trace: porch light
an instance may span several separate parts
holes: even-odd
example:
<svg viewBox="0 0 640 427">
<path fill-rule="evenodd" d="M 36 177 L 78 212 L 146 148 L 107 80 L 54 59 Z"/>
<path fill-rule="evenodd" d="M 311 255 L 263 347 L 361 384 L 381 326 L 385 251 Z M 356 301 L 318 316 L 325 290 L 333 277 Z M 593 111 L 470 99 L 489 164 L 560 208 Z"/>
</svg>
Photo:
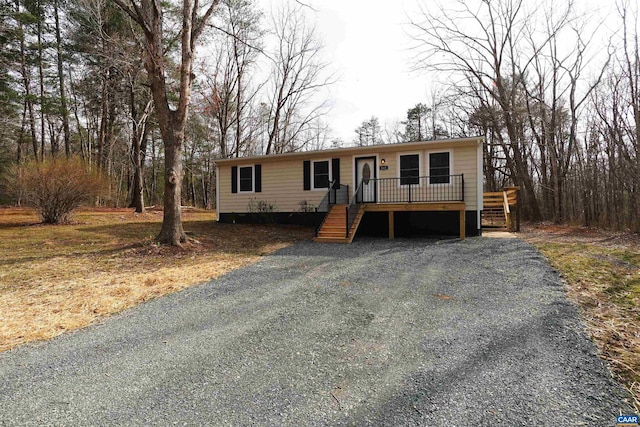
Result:
<svg viewBox="0 0 640 427">
<path fill-rule="evenodd" d="M 381 159 L 381 165 L 385 165 L 386 163 L 386 159 L 382 158 L 384 159 Z"/>
</svg>

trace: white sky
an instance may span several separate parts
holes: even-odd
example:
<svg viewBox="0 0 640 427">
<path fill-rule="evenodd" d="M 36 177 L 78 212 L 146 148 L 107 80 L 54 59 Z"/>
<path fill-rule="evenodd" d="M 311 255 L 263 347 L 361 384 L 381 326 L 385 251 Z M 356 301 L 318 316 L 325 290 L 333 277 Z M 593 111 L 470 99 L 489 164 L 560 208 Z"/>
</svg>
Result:
<svg viewBox="0 0 640 427">
<path fill-rule="evenodd" d="M 310 22 L 314 22 L 325 47 L 322 57 L 330 63 L 331 71 L 336 73 L 338 80 L 331 88 L 329 96 L 332 108 L 326 119 L 332 131 L 331 138 L 341 138 L 348 144 L 354 140 L 356 127 L 373 116 L 379 117 L 381 127 L 406 119 L 406 111 L 420 102 L 428 102 L 432 88 L 439 88 L 437 81 L 432 83 L 427 75 L 411 72 L 411 38 L 407 35 L 409 16 L 418 8 L 416 0 L 298 0 L 314 9 L 305 8 Z M 613 0 L 580 0 L 578 5 L 584 12 L 601 15 L 605 20 L 614 5 Z M 296 0 L 257 0 L 266 14 L 280 2 L 292 2 Z"/>
<path fill-rule="evenodd" d="M 332 89 L 332 98 L 334 105 L 327 119 L 336 136 L 348 142 L 355 137 L 355 129 L 364 121 L 375 115 L 379 118 L 382 125 L 406 118 L 406 111 L 417 103 L 425 100 L 427 91 L 426 79 L 410 72 L 410 39 L 405 33 L 407 19 L 406 10 L 414 4 L 414 0 L 373 1 L 362 0 L 317 0 L 312 3 L 317 11 L 317 25 L 325 40 L 327 57 L 338 74 L 339 79 Z"/>
<path fill-rule="evenodd" d="M 348 144 L 355 136 L 355 129 L 364 121 L 374 116 L 379 117 L 381 126 L 405 119 L 407 110 L 427 98 L 427 79 L 410 72 L 410 38 L 405 34 L 408 10 L 415 6 L 415 0 L 394 0 L 390 1 L 368 0 L 302 0 L 314 8 L 316 12 L 306 8 L 310 22 L 315 22 L 325 47 L 322 57 L 330 63 L 330 70 L 336 73 L 338 80 L 330 89 L 330 101 L 333 107 L 326 119 L 332 130 L 332 137 L 340 137 Z M 259 0 L 267 14 L 273 4 L 288 0 Z"/>
</svg>

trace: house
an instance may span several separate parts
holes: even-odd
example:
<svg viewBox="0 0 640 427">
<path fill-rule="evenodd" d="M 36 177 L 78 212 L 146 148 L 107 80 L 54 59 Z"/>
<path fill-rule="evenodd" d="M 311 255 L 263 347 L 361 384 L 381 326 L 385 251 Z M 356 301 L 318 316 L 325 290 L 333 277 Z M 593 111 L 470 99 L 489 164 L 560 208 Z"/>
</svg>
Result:
<svg viewBox="0 0 640 427">
<path fill-rule="evenodd" d="M 276 155 L 217 160 L 216 202 L 218 222 L 257 222 L 266 220 L 282 223 L 316 225 L 316 240 L 350 242 L 356 233 L 371 233 L 390 237 L 417 234 L 432 234 L 477 235 L 481 234 L 482 188 L 482 137 L 454 139 L 289 153 Z"/>
</svg>

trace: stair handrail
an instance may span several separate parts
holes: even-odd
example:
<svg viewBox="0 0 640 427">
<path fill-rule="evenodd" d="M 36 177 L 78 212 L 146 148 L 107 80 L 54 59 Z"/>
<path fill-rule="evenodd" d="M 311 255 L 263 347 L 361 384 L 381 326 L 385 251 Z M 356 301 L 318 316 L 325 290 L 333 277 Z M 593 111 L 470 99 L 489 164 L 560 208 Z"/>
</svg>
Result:
<svg viewBox="0 0 640 427">
<path fill-rule="evenodd" d="M 510 215 L 511 217 L 510 207 L 508 198 L 507 193 L 507 191 L 503 191 L 503 206 L 507 230 L 511 230 Z"/>
<path fill-rule="evenodd" d="M 314 210 L 317 212 L 327 212 L 327 213 L 320 223 L 316 223 L 314 232 L 314 236 L 317 237 L 319 232 L 323 225 L 330 210 L 331 200 L 330 196 L 334 186 L 335 180 L 330 182 L 329 183 L 328 190 L 323 199 L 319 202 L 318 207 Z"/>
<path fill-rule="evenodd" d="M 349 185 L 339 184 L 334 186 L 333 191 L 334 196 L 332 204 L 347 204 L 349 201 Z"/>
<path fill-rule="evenodd" d="M 330 204 L 335 204 L 335 201 L 332 203 L 331 200 L 331 195 L 332 191 L 335 192 L 333 188 L 335 183 L 335 180 L 328 183 L 328 190 L 324 197 L 323 198 L 319 203 L 317 209 L 316 207 L 316 212 L 327 212 L 331 209 L 329 209 Z M 335 196 L 334 199 L 335 200 Z"/>
<path fill-rule="evenodd" d="M 345 232 L 347 240 L 348 239 L 350 230 L 357 216 L 358 211 L 360 210 L 360 206 L 362 201 L 362 188 L 363 182 L 361 181 L 358 186 L 349 204 L 346 208 L 346 228 Z"/>
</svg>

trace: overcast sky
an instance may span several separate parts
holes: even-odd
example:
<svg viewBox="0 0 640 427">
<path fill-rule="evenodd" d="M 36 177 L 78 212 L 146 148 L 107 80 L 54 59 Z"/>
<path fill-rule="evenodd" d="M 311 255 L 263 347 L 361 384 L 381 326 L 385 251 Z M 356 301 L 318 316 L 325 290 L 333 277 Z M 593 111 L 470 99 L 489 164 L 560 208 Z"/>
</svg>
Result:
<svg viewBox="0 0 640 427">
<path fill-rule="evenodd" d="M 374 115 L 380 118 L 381 124 L 405 119 L 407 109 L 426 98 L 427 86 L 426 79 L 410 72 L 410 40 L 406 34 L 407 10 L 415 4 L 415 0 L 374 1 L 359 0 L 317 0 L 312 3 L 317 10 L 317 24 L 326 44 L 326 53 L 340 78 L 332 89 L 333 108 L 328 118 L 335 135 L 348 141 L 355 136 L 354 129 Z"/>
<path fill-rule="evenodd" d="M 405 119 L 407 110 L 419 102 L 428 102 L 431 90 L 439 87 L 438 82 L 433 82 L 425 75 L 411 71 L 411 39 L 407 34 L 409 17 L 414 16 L 418 7 L 416 0 L 302 0 L 298 2 L 312 6 L 306 9 L 310 22 L 314 22 L 325 47 L 323 55 L 339 78 L 332 87 L 329 97 L 333 107 L 326 119 L 332 130 L 332 138 L 341 138 L 349 144 L 355 136 L 355 129 L 364 121 L 374 116 L 378 117 L 383 127 Z M 603 20 L 614 11 L 613 0 L 582 0 L 576 5 L 582 13 L 599 15 Z M 257 0 L 267 15 L 271 9 L 282 2 L 293 2 L 297 0 Z M 605 25 L 598 30 L 610 35 L 611 29 Z"/>
<path fill-rule="evenodd" d="M 326 119 L 332 130 L 333 137 L 339 137 L 349 143 L 355 136 L 355 128 L 375 114 L 382 125 L 405 119 L 407 109 L 426 98 L 428 81 L 424 78 L 410 72 L 410 40 L 406 34 L 407 13 L 415 6 L 415 0 L 374 1 L 368 0 L 304 0 L 316 10 L 307 9 L 310 20 L 314 20 L 325 46 L 323 57 L 330 63 L 331 70 L 336 73 L 338 80 L 331 88 L 330 99 L 333 106 Z M 267 14 L 272 4 L 289 0 L 259 0 Z"/>
</svg>

